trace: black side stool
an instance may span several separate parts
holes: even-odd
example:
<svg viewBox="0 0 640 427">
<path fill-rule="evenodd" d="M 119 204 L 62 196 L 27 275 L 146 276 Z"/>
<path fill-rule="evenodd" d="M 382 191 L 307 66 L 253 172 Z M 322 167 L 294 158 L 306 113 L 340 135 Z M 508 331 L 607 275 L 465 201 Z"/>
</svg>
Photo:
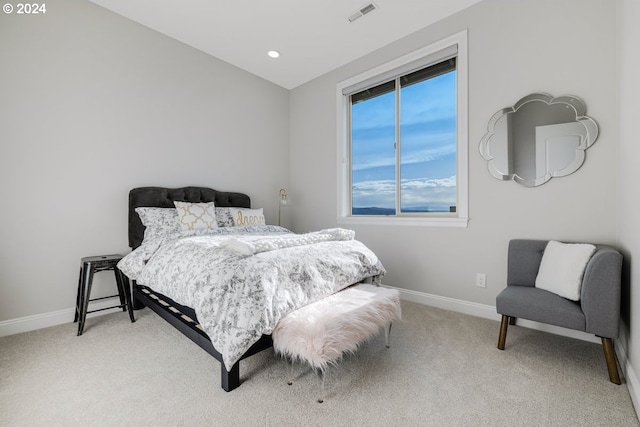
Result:
<svg viewBox="0 0 640 427">
<path fill-rule="evenodd" d="M 82 335 L 87 314 L 99 311 L 115 308 L 121 308 L 125 311 L 129 311 L 131 322 L 135 322 L 131 295 L 131 291 L 128 278 L 117 267 L 117 263 L 122 259 L 122 255 L 110 255 L 86 257 L 81 259 L 81 264 L 77 295 L 76 308 L 74 322 L 79 322 L 77 336 Z M 109 270 L 114 271 L 118 292 L 118 294 L 100 298 L 90 299 L 92 283 L 94 273 Z M 119 296 L 120 301 L 119 305 L 88 311 L 89 302 Z"/>
</svg>

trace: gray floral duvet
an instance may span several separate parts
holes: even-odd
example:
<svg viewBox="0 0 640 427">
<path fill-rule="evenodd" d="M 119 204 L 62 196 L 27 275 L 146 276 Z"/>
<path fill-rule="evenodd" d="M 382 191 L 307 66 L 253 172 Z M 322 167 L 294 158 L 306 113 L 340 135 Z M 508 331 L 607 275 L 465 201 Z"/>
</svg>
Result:
<svg viewBox="0 0 640 427">
<path fill-rule="evenodd" d="M 169 297 L 179 303 L 193 308 L 201 325 L 222 357 L 228 371 L 263 334 L 271 334 L 278 320 L 288 313 L 358 282 L 377 282 L 386 271 L 374 253 L 354 238 L 350 230 L 334 229 L 304 234 L 294 234 L 281 227 L 267 225 L 245 227 L 220 227 L 205 235 L 161 239 L 147 242 L 123 258 L 118 266 L 129 278 Z"/>
</svg>

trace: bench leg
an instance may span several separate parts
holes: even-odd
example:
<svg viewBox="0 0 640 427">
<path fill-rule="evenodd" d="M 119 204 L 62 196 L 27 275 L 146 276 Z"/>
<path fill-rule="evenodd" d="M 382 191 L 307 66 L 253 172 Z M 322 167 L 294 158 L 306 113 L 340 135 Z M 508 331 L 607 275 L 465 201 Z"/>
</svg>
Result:
<svg viewBox="0 0 640 427">
<path fill-rule="evenodd" d="M 616 358 L 615 350 L 613 345 L 613 341 L 611 338 L 607 338 L 601 337 L 604 352 L 609 376 L 611 382 L 615 384 L 620 385 L 621 383 L 618 372 Z"/>
<path fill-rule="evenodd" d="M 510 323 L 509 316 L 503 315 L 502 318 L 501 323 L 498 343 L 497 348 L 501 350 L 504 350 L 505 346 L 507 332 L 509 321 Z"/>
<path fill-rule="evenodd" d="M 391 333 L 392 322 L 390 322 L 385 328 L 385 346 L 386 348 L 390 348 L 390 331 Z"/>
<path fill-rule="evenodd" d="M 325 391 L 325 387 L 326 373 L 324 370 L 318 369 L 316 371 L 317 378 L 318 377 L 320 389 L 320 395 L 317 401 L 319 403 L 323 403 L 324 401 Z"/>
<path fill-rule="evenodd" d="M 287 378 L 288 376 L 287 382 L 288 386 L 293 384 L 294 374 L 294 360 L 290 358 L 285 356 L 284 358 L 285 362 L 287 365 Z"/>
</svg>

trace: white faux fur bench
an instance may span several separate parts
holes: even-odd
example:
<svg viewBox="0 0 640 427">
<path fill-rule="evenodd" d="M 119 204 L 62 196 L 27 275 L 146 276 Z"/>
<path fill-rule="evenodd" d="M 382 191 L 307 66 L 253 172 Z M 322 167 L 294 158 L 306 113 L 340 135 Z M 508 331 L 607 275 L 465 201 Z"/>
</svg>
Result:
<svg viewBox="0 0 640 427">
<path fill-rule="evenodd" d="M 347 352 L 354 353 L 362 343 L 379 332 L 381 328 L 385 327 L 385 345 L 389 348 L 389 335 L 392 321 L 401 319 L 400 297 L 397 290 L 366 284 L 358 284 L 288 314 L 279 321 L 272 334 L 274 349 L 277 354 L 287 357 L 293 362 L 300 361 L 306 362 L 320 375 L 322 387 L 319 402 L 323 402 L 325 371 L 328 365 L 337 363 Z"/>
</svg>

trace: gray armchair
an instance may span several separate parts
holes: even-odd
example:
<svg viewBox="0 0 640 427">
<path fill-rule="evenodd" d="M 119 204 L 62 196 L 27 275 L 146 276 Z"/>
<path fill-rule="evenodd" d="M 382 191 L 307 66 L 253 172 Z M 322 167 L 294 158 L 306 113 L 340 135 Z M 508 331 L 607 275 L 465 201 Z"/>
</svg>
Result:
<svg viewBox="0 0 640 427">
<path fill-rule="evenodd" d="M 507 287 L 496 298 L 496 308 L 498 313 L 502 315 L 498 345 L 499 350 L 504 350 L 508 325 L 514 325 L 517 318 L 521 318 L 594 334 L 601 338 L 610 381 L 616 384 L 620 384 L 613 340 L 618 338 L 620 309 L 622 255 L 617 251 L 606 245 L 596 245 L 596 251 L 587 263 L 584 273 L 579 301 L 572 301 L 534 286 L 544 251 L 548 241 L 519 239 L 510 241 L 508 251 Z"/>
</svg>

